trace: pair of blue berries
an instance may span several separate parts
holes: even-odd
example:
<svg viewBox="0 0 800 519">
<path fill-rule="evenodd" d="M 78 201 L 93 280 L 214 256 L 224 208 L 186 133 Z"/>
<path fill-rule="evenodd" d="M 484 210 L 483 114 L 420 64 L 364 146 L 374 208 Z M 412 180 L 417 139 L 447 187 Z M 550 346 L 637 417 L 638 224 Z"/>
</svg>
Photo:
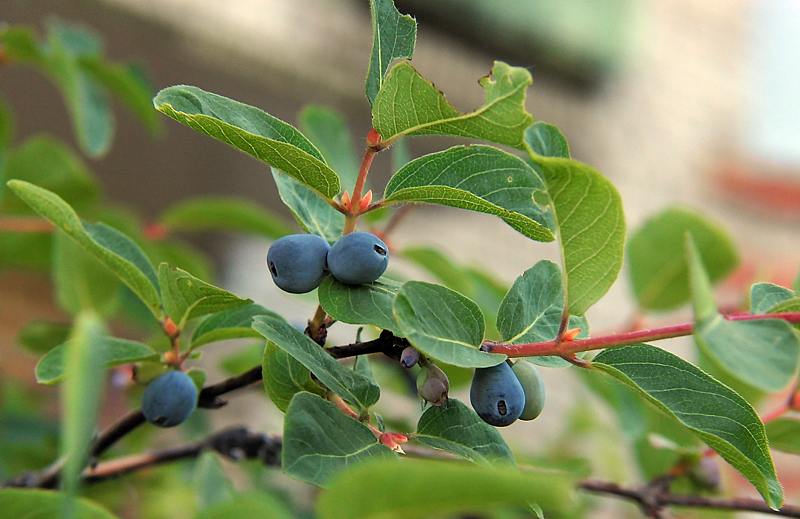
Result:
<svg viewBox="0 0 800 519">
<path fill-rule="evenodd" d="M 474 374 L 470 391 L 470 401 L 477 414 L 488 424 L 498 427 L 508 426 L 518 419 L 532 420 L 539 416 L 544 406 L 545 398 L 545 387 L 536 367 L 525 361 L 517 361 L 512 367 L 506 362 L 487 368 L 477 368 Z"/>
<path fill-rule="evenodd" d="M 142 400 L 142 411 L 147 421 L 159 427 L 174 427 L 184 422 L 193 412 L 197 406 L 198 392 L 193 380 L 183 371 L 170 370 L 152 381 L 145 390 Z"/>
<path fill-rule="evenodd" d="M 298 234 L 285 236 L 275 241 L 268 250 L 267 259 L 268 268 L 275 284 L 284 291 L 292 293 L 306 293 L 318 287 L 327 271 L 338 281 L 350 285 L 359 285 L 377 280 L 384 272 L 388 265 L 388 249 L 385 243 L 372 233 L 364 232 L 356 232 L 343 236 L 331 246 L 321 237 L 311 234 Z"/>
</svg>

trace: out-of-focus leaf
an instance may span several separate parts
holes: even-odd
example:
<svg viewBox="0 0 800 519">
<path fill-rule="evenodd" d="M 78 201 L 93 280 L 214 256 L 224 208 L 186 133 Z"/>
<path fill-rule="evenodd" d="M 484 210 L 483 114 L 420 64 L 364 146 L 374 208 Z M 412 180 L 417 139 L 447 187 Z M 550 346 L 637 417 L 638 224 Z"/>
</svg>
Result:
<svg viewBox="0 0 800 519">
<path fill-rule="evenodd" d="M 773 308 L 786 301 L 794 297 L 794 291 L 771 283 L 756 283 L 751 286 L 750 295 L 750 312 L 754 314 L 763 314 L 771 312 Z"/>
<path fill-rule="evenodd" d="M 265 210 L 252 202 L 243 199 L 216 197 L 200 197 L 184 200 L 172 206 L 159 217 L 159 221 L 168 231 L 196 231 L 217 230 L 234 231 L 242 233 L 249 233 L 273 239 L 283 236 L 292 232 L 291 227 L 281 218 Z"/>
<path fill-rule="evenodd" d="M 145 343 L 112 337 L 101 337 L 97 339 L 95 354 L 102 367 L 107 368 L 141 361 L 158 359 L 158 353 Z M 66 361 L 65 357 L 71 346 L 71 340 L 53 348 L 38 361 L 35 371 L 37 382 L 44 384 L 54 384 L 60 382 L 65 377 Z"/>
<path fill-rule="evenodd" d="M 0 492 L 0 508 L 7 517 L 28 518 L 48 518 L 63 517 L 64 506 L 68 497 L 63 493 L 42 490 L 11 488 L 2 488 Z M 114 515 L 99 505 L 87 499 L 74 497 L 73 506 L 74 517 L 81 519 L 117 519 Z"/>
<path fill-rule="evenodd" d="M 17 336 L 17 343 L 34 353 L 42 354 L 47 352 L 66 341 L 68 338 L 70 330 L 70 325 L 66 323 L 54 322 L 39 320 L 33 320 L 25 324 L 25 325 L 19 332 Z"/>
<path fill-rule="evenodd" d="M 230 500 L 234 495 L 234 489 L 232 483 L 226 475 L 216 452 L 205 452 L 196 460 L 193 474 L 199 502 L 199 509 L 204 510 L 223 502 Z"/>
<path fill-rule="evenodd" d="M 91 310 L 99 315 L 108 316 L 115 312 L 119 300 L 120 284 L 116 276 L 97 260 L 61 231 L 57 231 L 53 237 L 53 266 L 52 273 L 56 298 L 60 307 L 74 316 L 84 310 Z"/>
<path fill-rule="evenodd" d="M 793 454 L 800 454 L 800 421 L 796 418 L 786 417 L 773 420 L 766 424 L 766 432 L 769 439 L 770 447 L 785 452 Z"/>
<path fill-rule="evenodd" d="M 234 517 L 243 518 L 284 519 L 291 519 L 295 517 L 286 507 L 283 503 L 262 490 L 235 494 L 230 500 L 217 503 L 199 513 L 196 519 L 230 519 Z"/>
<path fill-rule="evenodd" d="M 345 119 L 340 113 L 328 107 L 316 105 L 308 105 L 299 113 L 299 121 L 301 129 L 311 142 L 318 148 L 325 160 L 339 176 L 343 190 L 352 191 L 359 169 L 359 163 L 354 151 L 353 141 Z"/>
</svg>

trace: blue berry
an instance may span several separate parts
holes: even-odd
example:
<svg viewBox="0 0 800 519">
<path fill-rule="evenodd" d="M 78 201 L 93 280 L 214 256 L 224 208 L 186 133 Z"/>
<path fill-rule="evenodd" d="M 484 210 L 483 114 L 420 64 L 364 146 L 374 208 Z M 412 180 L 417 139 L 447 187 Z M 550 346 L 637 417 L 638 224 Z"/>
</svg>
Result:
<svg viewBox="0 0 800 519">
<path fill-rule="evenodd" d="M 499 365 L 487 368 L 476 368 L 470 390 L 470 401 L 477 414 L 486 422 L 496 427 L 508 426 L 519 418 L 525 406 L 525 394 L 522 386 L 508 363 L 504 362 Z"/>
<path fill-rule="evenodd" d="M 512 369 L 523 388 L 525 397 L 525 404 L 520 419 L 525 420 L 532 420 L 538 417 L 541 413 L 543 409 L 545 401 L 545 387 L 538 370 L 534 365 L 524 360 L 519 360 L 514 365 Z"/>
<path fill-rule="evenodd" d="M 142 401 L 142 411 L 147 421 L 160 427 L 172 427 L 183 423 L 192 413 L 196 407 L 198 395 L 197 389 L 191 378 L 185 372 L 171 370 L 152 381 L 145 390 Z"/>
<path fill-rule="evenodd" d="M 296 234 L 282 237 L 274 242 L 270 247 L 267 256 L 267 264 L 273 280 L 278 287 L 287 292 L 294 293 L 306 293 L 318 287 L 324 275 L 326 263 L 326 257 L 330 248 L 327 242 L 321 237 L 311 234 Z"/>
<path fill-rule="evenodd" d="M 335 279 L 345 284 L 356 285 L 367 283 L 377 280 L 387 268 L 389 256 L 388 249 L 385 243 L 372 233 L 364 232 L 355 232 L 344 236 L 333 245 L 328 253 L 327 262 L 328 268 Z"/>
</svg>

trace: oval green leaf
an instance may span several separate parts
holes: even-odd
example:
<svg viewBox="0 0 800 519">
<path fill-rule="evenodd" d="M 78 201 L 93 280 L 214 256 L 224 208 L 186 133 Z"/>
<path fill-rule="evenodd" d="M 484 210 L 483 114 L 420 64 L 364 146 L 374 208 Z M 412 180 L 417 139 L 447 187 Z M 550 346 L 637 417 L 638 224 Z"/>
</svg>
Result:
<svg viewBox="0 0 800 519">
<path fill-rule="evenodd" d="M 398 328 L 394 320 L 392 311 L 394 300 L 402 284 L 387 278 L 382 278 L 374 282 L 356 286 L 343 284 L 335 280 L 331 275 L 323 280 L 318 289 L 319 303 L 328 314 L 337 320 L 350 324 L 365 325 L 373 325 L 399 334 Z"/>
<path fill-rule="evenodd" d="M 104 367 L 108 368 L 135 362 L 158 359 L 158 353 L 148 345 L 140 342 L 112 337 L 101 337 L 99 341 L 96 351 Z M 68 341 L 53 348 L 38 361 L 35 372 L 37 382 L 43 384 L 54 384 L 60 382 L 65 377 L 65 356 L 71 342 Z"/>
</svg>

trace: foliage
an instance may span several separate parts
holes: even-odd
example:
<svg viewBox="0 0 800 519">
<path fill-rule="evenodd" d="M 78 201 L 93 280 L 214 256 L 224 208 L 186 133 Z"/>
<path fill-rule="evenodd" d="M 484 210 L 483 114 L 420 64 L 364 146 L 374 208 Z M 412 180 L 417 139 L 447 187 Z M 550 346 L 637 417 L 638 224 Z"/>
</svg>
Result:
<svg viewBox="0 0 800 519">
<path fill-rule="evenodd" d="M 780 508 L 784 499 L 769 447 L 798 454 L 798 421 L 783 414 L 800 406 L 796 383 L 800 350 L 798 289 L 756 282 L 749 293 L 750 313 L 724 316 L 713 299 L 712 284 L 727 278 L 739 260 L 732 240 L 717 223 L 685 208 L 666 208 L 632 232 L 626 248 L 626 224 L 619 192 L 601 172 L 571 157 L 567 140 L 555 126 L 536 120 L 525 108 L 531 72 L 498 61 L 480 82 L 484 103 L 469 112 L 458 111 L 410 62 L 416 41 L 416 20 L 397 11 L 392 0 L 371 0 L 373 40 L 365 86 L 373 123 L 360 166 L 344 118 L 332 109 L 313 105 L 300 112 L 298 128 L 259 109 L 191 85 L 170 86 L 153 96 L 136 67 L 106 60 L 99 37 L 87 29 L 53 20 L 41 42 L 31 28 L 11 26 L 0 29 L 0 49 L 10 65 L 32 66 L 54 82 L 64 96 L 82 152 L 94 158 L 106 152 L 113 138 L 110 98 L 124 102 L 151 131 L 159 130 L 159 113 L 268 165 L 280 197 L 300 228 L 333 243 L 367 220 L 384 239 L 405 211 L 419 204 L 440 205 L 494 217 L 531 241 L 558 241 L 561 262 L 537 261 L 507 287 L 484 266 L 465 265 L 433 247 L 410 247 L 392 252 L 392 260 L 418 266 L 435 282 L 400 279 L 392 270 L 374 282 L 348 286 L 326 273 L 314 297 L 320 306 L 303 331 L 273 310 L 215 285 L 203 256 L 174 237 L 196 231 L 237 232 L 274 240 L 297 230 L 284 218 L 246 200 L 210 196 L 178 201 L 149 225 L 105 200 L 89 167 L 71 147 L 43 134 L 15 144 L 11 110 L 0 101 L 0 223 L 0 268 L 50 271 L 56 301 L 72 322 L 31 321 L 21 328 L 18 343 L 39 358 L 34 375 L 40 384 L 62 385 L 62 419 L 58 433 L 24 394 L 0 405 L 0 449 L 10 452 L 16 438 L 20 448 L 0 462 L 0 474 L 11 478 L 22 462 L 45 465 L 30 452 L 55 456 L 58 436 L 63 464 L 10 485 L 53 488 L 59 482 L 61 493 L 7 488 L 0 490 L 0 505 L 10 513 L 106 518 L 119 508 L 120 494 L 90 484 L 130 470 L 131 457 L 106 463 L 105 450 L 139 426 L 143 435 L 116 447 L 124 452 L 140 450 L 153 428 L 134 412 L 116 425 L 122 433 L 95 435 L 96 409 L 105 396 L 104 372 L 135 373 L 129 389 L 133 394 L 168 369 L 184 369 L 201 390 L 196 413 L 180 430 L 188 434 L 207 429 L 204 413 L 223 404 L 223 394 L 258 381 L 284 419 L 279 453 L 264 447 L 270 437 L 243 433 L 155 454 L 144 464 L 195 457 L 194 477 L 165 467 L 135 480 L 146 504 L 169 496 L 179 513 L 205 517 L 238 515 L 288 517 L 304 512 L 263 472 L 277 464 L 291 478 L 322 488 L 315 510 L 319 517 L 423 517 L 483 512 L 498 517 L 580 515 L 587 505 L 575 495 L 583 470 L 576 470 L 572 445 L 615 426 L 585 412 L 597 403 L 574 400 L 571 421 L 560 442 L 535 444 L 535 453 L 506 443 L 503 435 L 455 397 L 424 403 L 419 416 L 397 416 L 389 399 L 407 399 L 414 379 L 445 389 L 463 384 L 473 369 L 493 367 L 522 358 L 567 377 L 577 372 L 590 392 L 612 408 L 644 476 L 671 475 L 670 483 L 692 485 L 687 476 L 702 456 L 718 455 L 752 484 L 769 508 Z M 693 306 L 693 324 L 591 337 L 586 313 L 615 283 L 625 258 L 638 311 L 643 314 Z M 228 352 L 221 364 L 233 377 L 208 385 L 198 349 L 234 339 L 250 340 L 246 349 Z M 441 135 L 476 140 L 415 158 L 406 157 L 405 136 Z M 394 146 L 393 173 L 381 196 L 366 194 L 367 176 L 373 155 Z M 701 359 L 694 363 L 648 343 L 692 333 Z M 763 421 L 754 408 L 756 395 L 779 392 L 791 386 L 794 398 Z M 254 492 L 236 492 L 219 457 L 260 461 L 240 467 Z M 325 333 L 339 321 L 361 327 L 352 345 L 332 345 Z M 400 367 L 399 358 L 412 358 L 414 366 Z M 18 391 L 9 384 L 0 387 L 4 394 Z"/>
</svg>

